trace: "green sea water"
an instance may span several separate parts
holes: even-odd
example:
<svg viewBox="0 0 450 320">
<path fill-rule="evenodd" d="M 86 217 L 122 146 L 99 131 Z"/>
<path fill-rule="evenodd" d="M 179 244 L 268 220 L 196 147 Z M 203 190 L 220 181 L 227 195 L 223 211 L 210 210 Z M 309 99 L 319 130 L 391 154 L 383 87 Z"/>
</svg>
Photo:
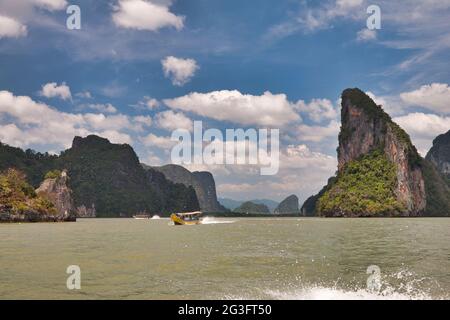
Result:
<svg viewBox="0 0 450 320">
<path fill-rule="evenodd" d="M 450 218 L 384 219 L 322 219 L 318 218 L 226 219 L 206 218 L 205 223 L 197 226 L 172 226 L 168 219 L 148 220 L 120 219 L 80 219 L 74 223 L 0 224 L 0 299 L 241 299 L 448 299 L 450 295 Z M 81 268 L 81 290 L 69 290 L 65 284 L 69 275 L 65 271 L 70 264 Z M 381 288 L 375 291 L 367 289 L 367 268 L 374 265 L 379 268 Z"/>
</svg>

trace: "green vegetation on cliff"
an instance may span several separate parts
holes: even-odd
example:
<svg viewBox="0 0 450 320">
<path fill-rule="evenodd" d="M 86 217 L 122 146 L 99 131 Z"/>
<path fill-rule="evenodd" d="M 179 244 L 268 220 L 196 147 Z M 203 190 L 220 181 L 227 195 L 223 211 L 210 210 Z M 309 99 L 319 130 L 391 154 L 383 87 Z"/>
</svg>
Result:
<svg viewBox="0 0 450 320">
<path fill-rule="evenodd" d="M 318 202 L 318 213 L 321 215 L 372 215 L 394 213 L 404 210 L 401 205 L 397 200 L 394 192 L 396 185 L 396 171 L 395 166 L 381 151 L 377 150 L 354 161 L 349 162 L 342 171 L 338 174 L 337 179 L 321 197 Z"/>
<path fill-rule="evenodd" d="M 62 170 L 54 169 L 56 170 L 52 170 L 46 173 L 44 179 L 56 179 L 60 177 L 62 172 L 60 171 Z"/>
<path fill-rule="evenodd" d="M 376 104 L 366 93 L 361 90 L 357 88 L 347 89 L 343 91 L 342 95 L 342 99 L 349 99 L 353 105 L 361 109 L 372 119 L 380 120 L 385 121 L 392 121 L 390 116 L 383 110 L 381 106 Z"/>
<path fill-rule="evenodd" d="M 0 174 L 0 212 L 6 212 L 12 214 L 23 214 L 29 212 L 35 212 L 41 214 L 57 214 L 56 209 L 52 203 L 45 197 L 37 195 L 34 189 L 26 180 L 26 175 L 16 169 L 8 169 Z"/>
</svg>

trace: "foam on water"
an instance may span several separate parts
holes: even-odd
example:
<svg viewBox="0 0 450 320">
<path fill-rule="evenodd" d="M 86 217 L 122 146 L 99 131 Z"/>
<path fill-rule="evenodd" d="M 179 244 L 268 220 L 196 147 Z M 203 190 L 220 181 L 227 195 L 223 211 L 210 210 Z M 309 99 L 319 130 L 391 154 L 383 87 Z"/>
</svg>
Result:
<svg viewBox="0 0 450 320">
<path fill-rule="evenodd" d="M 212 217 L 206 217 L 202 219 L 202 224 L 226 224 L 233 223 L 236 221 L 232 220 L 222 220 Z"/>
<path fill-rule="evenodd" d="M 226 296 L 225 299 L 245 299 L 243 300 L 254 299 L 283 300 L 419 300 L 448 299 L 447 294 L 443 293 L 436 295 L 430 294 L 430 289 L 440 287 L 437 283 L 431 279 L 418 277 L 408 270 L 402 270 L 383 278 L 381 289 L 377 292 L 362 287 L 346 288 L 338 287 L 337 285 L 331 286 L 327 286 L 323 284 L 303 285 L 298 283 L 284 286 L 283 289 L 257 289 L 255 293 L 248 293 L 236 296 Z M 393 279 L 400 280 L 394 285 L 390 284 Z"/>
<path fill-rule="evenodd" d="M 279 300 L 429 300 L 434 299 L 425 292 L 405 293 L 392 290 L 382 291 L 378 293 L 363 289 L 347 290 L 334 287 L 313 286 L 283 291 L 281 290 L 262 290 L 256 295 L 226 296 L 225 299 L 238 300 L 258 299 Z"/>
<path fill-rule="evenodd" d="M 161 217 L 157 215 L 154 215 L 154 217 L 153 215 L 151 219 L 153 220 L 157 220 L 161 219 Z"/>
<path fill-rule="evenodd" d="M 292 291 L 287 291 L 269 290 L 265 291 L 269 299 L 282 300 L 427 300 L 432 298 L 425 293 L 412 293 L 410 294 L 387 290 L 379 293 L 368 291 L 367 289 L 347 290 L 328 287 L 314 286 L 316 287 L 305 288 Z"/>
</svg>

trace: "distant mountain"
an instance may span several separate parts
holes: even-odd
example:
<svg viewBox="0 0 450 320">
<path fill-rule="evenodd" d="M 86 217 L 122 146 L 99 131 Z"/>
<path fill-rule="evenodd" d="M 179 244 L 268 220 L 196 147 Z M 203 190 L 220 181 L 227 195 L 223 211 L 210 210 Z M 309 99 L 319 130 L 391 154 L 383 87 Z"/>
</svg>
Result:
<svg viewBox="0 0 450 320">
<path fill-rule="evenodd" d="M 441 173 L 445 175 L 450 182 L 450 130 L 446 133 L 441 135 L 434 139 L 432 148 L 431 148 L 426 156 L 426 159 L 433 163 L 437 167 Z"/>
<path fill-rule="evenodd" d="M 218 198 L 219 202 L 226 208 L 232 210 L 233 210 L 242 205 L 245 201 L 233 200 L 234 199 L 224 198 Z M 248 200 L 251 202 L 257 204 L 262 204 L 268 207 L 271 213 L 272 212 L 273 212 L 278 205 L 279 203 L 273 200 L 267 199 L 256 199 L 254 200 Z"/>
<path fill-rule="evenodd" d="M 260 204 L 264 205 L 268 207 L 270 211 L 270 212 L 274 213 L 273 212 L 279 204 L 280 203 L 273 200 L 267 199 L 254 199 L 249 201 L 252 202 L 256 204 Z"/>
<path fill-rule="evenodd" d="M 338 169 L 337 176 L 329 180 L 328 184 L 319 194 L 308 199 L 303 206 L 302 212 L 307 215 L 356 217 L 365 216 L 450 216 L 450 189 L 445 179 L 438 171 L 433 163 L 420 157 L 408 134 L 393 121 L 390 116 L 367 95 L 361 90 L 355 88 L 345 90 L 342 95 L 341 128 L 339 135 L 338 158 Z"/>
<path fill-rule="evenodd" d="M 233 210 L 240 206 L 243 202 L 244 201 L 240 201 L 227 198 L 218 198 L 219 203 L 226 208 L 230 210 Z"/>
<path fill-rule="evenodd" d="M 258 204 L 248 201 L 247 201 L 237 208 L 233 210 L 233 212 L 247 214 L 256 214 L 254 213 L 263 214 L 270 214 L 270 210 L 269 209 L 266 205 L 262 204 Z"/>
<path fill-rule="evenodd" d="M 296 214 L 300 212 L 299 207 L 299 200 L 297 196 L 295 195 L 290 195 L 280 203 L 274 211 L 275 214 Z"/>
<path fill-rule="evenodd" d="M 90 209 L 93 204 L 98 216 L 130 216 L 142 211 L 166 216 L 175 211 L 192 211 L 200 209 L 194 188 L 171 182 L 160 172 L 152 169 L 146 170 L 142 167 L 137 156 L 131 146 L 124 144 L 112 144 L 106 139 L 93 135 L 84 138 L 75 137 L 71 148 L 61 153 L 59 157 L 46 154 L 35 153 L 29 150 L 25 152 L 18 148 L 14 148 L 0 144 L 0 171 L 12 167 L 19 169 L 25 172 L 30 182 L 37 187 L 47 172 L 54 169 L 67 170 L 69 178 L 69 186 L 73 192 L 74 204 L 78 208 L 84 206 Z"/>
<path fill-rule="evenodd" d="M 170 164 L 159 167 L 153 167 L 145 166 L 146 169 L 151 168 L 164 174 L 167 179 L 175 183 L 179 183 L 189 187 L 193 187 L 197 196 L 201 210 L 205 212 L 222 212 L 227 210 L 218 202 L 216 192 L 216 187 L 213 175 L 208 172 L 191 172 L 182 166 Z"/>
</svg>

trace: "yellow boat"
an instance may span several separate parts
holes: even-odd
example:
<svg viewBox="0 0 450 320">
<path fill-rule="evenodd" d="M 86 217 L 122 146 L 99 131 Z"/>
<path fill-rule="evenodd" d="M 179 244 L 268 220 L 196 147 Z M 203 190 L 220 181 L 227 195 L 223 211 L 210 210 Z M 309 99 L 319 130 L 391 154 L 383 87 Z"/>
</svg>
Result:
<svg viewBox="0 0 450 320">
<path fill-rule="evenodd" d="M 201 224 L 201 220 L 200 218 L 203 212 L 199 211 L 195 211 L 197 212 L 181 213 L 172 213 L 170 217 L 172 221 L 173 221 L 175 225 L 196 225 Z"/>
</svg>

